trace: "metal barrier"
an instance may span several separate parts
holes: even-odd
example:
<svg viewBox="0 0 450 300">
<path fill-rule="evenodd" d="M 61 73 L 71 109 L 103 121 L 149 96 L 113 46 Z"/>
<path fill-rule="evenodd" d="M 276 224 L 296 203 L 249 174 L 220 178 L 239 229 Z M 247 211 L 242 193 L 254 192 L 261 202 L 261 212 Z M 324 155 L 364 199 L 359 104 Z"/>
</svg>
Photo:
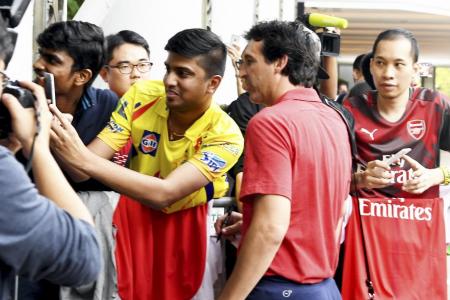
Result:
<svg viewBox="0 0 450 300">
<path fill-rule="evenodd" d="M 213 199 L 213 207 L 222 207 L 226 208 L 234 204 L 235 202 L 235 197 L 220 197 L 222 198 Z"/>
</svg>

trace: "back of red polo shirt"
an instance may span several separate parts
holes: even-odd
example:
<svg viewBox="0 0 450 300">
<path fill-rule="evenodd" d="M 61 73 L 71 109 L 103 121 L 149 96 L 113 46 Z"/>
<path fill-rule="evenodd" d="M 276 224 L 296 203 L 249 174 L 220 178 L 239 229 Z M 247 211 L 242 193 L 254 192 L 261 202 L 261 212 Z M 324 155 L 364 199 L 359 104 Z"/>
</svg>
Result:
<svg viewBox="0 0 450 300">
<path fill-rule="evenodd" d="M 344 201 L 349 192 L 351 177 L 351 157 L 349 140 L 346 127 L 340 116 L 332 109 L 322 103 L 313 89 L 302 88 L 287 92 L 278 100 L 276 104 L 261 111 L 250 121 L 246 136 L 243 186 L 241 196 L 244 201 L 244 237 L 252 216 L 253 199 L 259 194 L 271 194 L 285 196 L 291 200 L 291 217 L 288 231 L 266 275 L 277 275 L 301 283 L 315 283 L 333 275 L 337 265 L 339 246 L 337 229 Z"/>
</svg>

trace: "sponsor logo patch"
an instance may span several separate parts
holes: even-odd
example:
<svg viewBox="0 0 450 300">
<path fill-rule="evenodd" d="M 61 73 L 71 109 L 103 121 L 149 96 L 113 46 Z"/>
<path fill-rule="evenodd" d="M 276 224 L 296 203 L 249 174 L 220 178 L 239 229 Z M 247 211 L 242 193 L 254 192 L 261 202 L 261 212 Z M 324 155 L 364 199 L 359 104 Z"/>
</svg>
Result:
<svg viewBox="0 0 450 300">
<path fill-rule="evenodd" d="M 203 156 L 199 159 L 204 163 L 205 163 L 211 171 L 216 172 L 222 169 L 226 166 L 226 161 L 219 156 L 211 152 L 205 151 L 201 153 L 202 155 Z"/>
<path fill-rule="evenodd" d="M 143 134 L 139 148 L 139 149 L 142 153 L 152 155 L 150 156 L 155 156 L 156 154 L 159 143 L 160 138 L 160 134 L 153 132 L 147 131 L 145 130 Z"/>
<path fill-rule="evenodd" d="M 421 139 L 424 135 L 426 131 L 426 124 L 424 120 L 411 120 L 407 122 L 407 131 L 411 137 L 417 140 Z"/>
<path fill-rule="evenodd" d="M 223 144 L 222 147 L 226 150 L 231 153 L 235 156 L 238 156 L 240 151 L 240 148 L 232 144 Z"/>
</svg>

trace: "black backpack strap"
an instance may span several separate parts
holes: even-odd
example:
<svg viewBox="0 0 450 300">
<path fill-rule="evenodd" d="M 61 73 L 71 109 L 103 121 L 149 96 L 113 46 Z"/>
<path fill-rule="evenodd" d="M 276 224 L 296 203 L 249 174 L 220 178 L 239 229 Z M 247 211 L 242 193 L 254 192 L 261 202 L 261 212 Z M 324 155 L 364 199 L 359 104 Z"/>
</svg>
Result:
<svg viewBox="0 0 450 300">
<path fill-rule="evenodd" d="M 347 127 L 348 134 L 351 145 L 352 163 L 352 170 L 354 174 L 356 171 L 357 163 L 357 151 L 355 134 L 354 129 L 354 119 L 352 114 L 344 107 L 339 103 L 324 96 L 321 96 L 322 102 L 336 111 L 341 117 L 345 123 Z M 364 258 L 367 277 L 365 281 L 367 287 L 368 293 L 368 299 L 371 300 L 375 299 L 375 294 L 373 285 L 371 280 L 368 260 L 366 244 L 365 241 L 361 215 L 359 209 L 359 205 L 357 205 L 358 209 L 360 225 L 361 238 L 363 246 Z M 357 201 L 359 198 L 357 187 L 355 185 L 355 190 Z"/>
</svg>

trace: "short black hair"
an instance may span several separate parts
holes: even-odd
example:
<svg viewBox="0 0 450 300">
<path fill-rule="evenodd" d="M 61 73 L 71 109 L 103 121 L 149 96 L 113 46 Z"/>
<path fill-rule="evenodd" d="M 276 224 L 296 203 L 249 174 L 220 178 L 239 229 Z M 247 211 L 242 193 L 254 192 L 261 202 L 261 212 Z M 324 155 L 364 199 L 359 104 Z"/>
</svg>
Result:
<svg viewBox="0 0 450 300">
<path fill-rule="evenodd" d="M 304 31 L 304 24 L 297 22 L 275 21 L 270 21 L 266 22 L 261 22 L 255 25 L 245 34 L 245 38 L 249 41 L 263 41 L 262 52 L 267 62 L 273 62 L 287 54 L 288 62 L 282 71 L 282 74 L 288 76 L 291 83 L 295 85 L 301 84 L 306 87 L 312 87 L 316 78 L 320 61 L 320 50 L 315 39 L 313 32 Z"/>
<path fill-rule="evenodd" d="M 124 44 L 132 44 L 144 48 L 150 58 L 150 50 L 149 45 L 145 38 L 133 31 L 129 30 L 122 30 L 115 34 L 108 35 L 106 38 L 106 44 L 105 63 L 108 64 L 112 59 L 114 50 Z"/>
<path fill-rule="evenodd" d="M 359 55 L 355 58 L 355 59 L 353 63 L 353 69 L 361 71 L 361 62 L 364 57 L 367 54 L 361 54 Z"/>
<path fill-rule="evenodd" d="M 377 47 L 379 43 L 380 42 L 384 40 L 394 40 L 402 38 L 404 38 L 410 41 L 411 47 L 411 55 L 415 64 L 418 60 L 419 54 L 419 49 L 417 41 L 413 34 L 409 31 L 401 28 L 397 28 L 393 29 L 389 29 L 382 32 L 378 35 L 375 41 L 372 49 L 372 53 L 375 55 Z"/>
<path fill-rule="evenodd" d="M 342 85 L 346 85 L 348 88 L 349 84 L 348 81 L 347 81 L 343 79 L 339 78 L 338 81 L 338 86 Z"/>
<path fill-rule="evenodd" d="M 40 48 L 49 49 L 55 51 L 66 51 L 70 57 L 74 60 L 73 71 L 78 71 L 84 69 L 91 69 L 93 76 L 86 86 L 89 86 L 95 79 L 104 63 L 104 47 L 105 41 L 102 29 L 96 25 L 87 22 L 73 21 L 66 21 L 53 23 L 38 36 L 37 41 Z"/>
<path fill-rule="evenodd" d="M 199 65 L 204 69 L 207 76 L 210 77 L 216 75 L 224 76 L 226 61 L 226 46 L 216 34 L 208 30 L 197 28 L 192 29 L 187 29 L 179 32 L 169 39 L 165 47 L 165 50 L 175 53 L 184 57 L 190 58 L 199 57 Z"/>
</svg>

